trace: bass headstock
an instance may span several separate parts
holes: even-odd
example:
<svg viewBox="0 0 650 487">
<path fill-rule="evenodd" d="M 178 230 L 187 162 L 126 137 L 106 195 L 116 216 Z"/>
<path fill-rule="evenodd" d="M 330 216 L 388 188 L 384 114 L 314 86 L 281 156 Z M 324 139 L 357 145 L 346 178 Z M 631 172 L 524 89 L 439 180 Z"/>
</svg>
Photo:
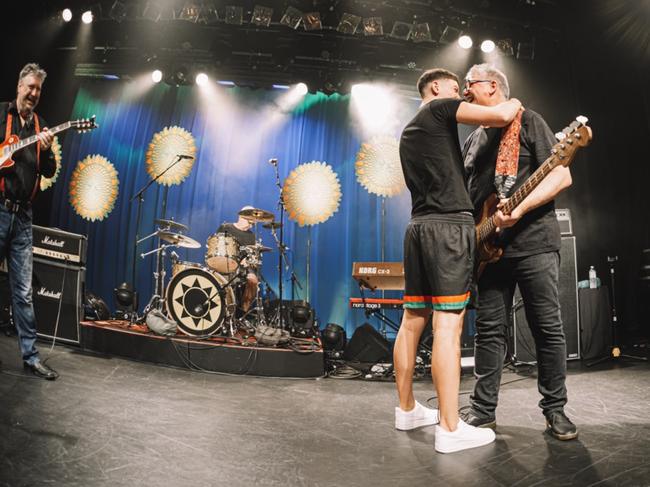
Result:
<svg viewBox="0 0 650 487">
<path fill-rule="evenodd" d="M 561 132 L 556 133 L 555 135 L 559 142 L 552 147 L 552 154 L 557 163 L 567 167 L 572 161 L 578 148 L 587 146 L 592 141 L 592 131 L 590 127 L 586 125 L 589 120 L 583 116 L 578 116 L 569 126 L 564 128 Z"/>
</svg>

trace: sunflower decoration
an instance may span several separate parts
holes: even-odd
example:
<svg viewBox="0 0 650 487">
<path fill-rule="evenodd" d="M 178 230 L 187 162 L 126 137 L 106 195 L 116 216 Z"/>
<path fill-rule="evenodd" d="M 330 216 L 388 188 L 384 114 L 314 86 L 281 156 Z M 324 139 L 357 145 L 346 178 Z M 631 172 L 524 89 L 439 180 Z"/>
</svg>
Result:
<svg viewBox="0 0 650 487">
<path fill-rule="evenodd" d="M 290 219 L 296 221 L 301 226 L 318 224 L 327 220 L 338 210 L 341 197 L 341 186 L 336 174 L 327 163 L 318 161 L 298 165 L 289 175 L 284 182 L 282 193 L 284 201 Z"/>
<path fill-rule="evenodd" d="M 70 202 L 78 215 L 89 221 L 104 220 L 112 210 L 118 194 L 119 183 L 117 171 L 108 159 L 100 155 L 89 155 L 84 160 L 79 162 L 72 175 L 69 191 Z"/>
<path fill-rule="evenodd" d="M 357 155 L 355 166 L 358 182 L 369 192 L 384 197 L 392 197 L 403 191 L 406 186 L 400 162 L 398 141 L 394 137 L 386 136 L 378 136 L 372 138 L 369 142 L 363 143 Z"/>
<path fill-rule="evenodd" d="M 196 153 L 195 140 L 191 133 L 180 127 L 174 126 L 167 127 L 153 136 L 146 153 L 146 169 L 151 178 L 154 178 L 165 171 L 176 159 L 178 154 L 184 154 L 194 157 Z M 190 159 L 184 159 L 178 162 L 161 177 L 156 181 L 160 184 L 169 186 L 179 184 L 184 181 L 189 174 L 194 164 L 194 158 Z"/>
<path fill-rule="evenodd" d="M 56 181 L 59 175 L 61 169 L 62 161 L 62 149 L 59 141 L 57 136 L 55 136 L 52 141 L 51 148 L 52 152 L 53 152 L 56 165 L 55 174 L 50 178 L 42 177 L 40 181 L 40 190 L 44 191 L 52 186 Z"/>
</svg>

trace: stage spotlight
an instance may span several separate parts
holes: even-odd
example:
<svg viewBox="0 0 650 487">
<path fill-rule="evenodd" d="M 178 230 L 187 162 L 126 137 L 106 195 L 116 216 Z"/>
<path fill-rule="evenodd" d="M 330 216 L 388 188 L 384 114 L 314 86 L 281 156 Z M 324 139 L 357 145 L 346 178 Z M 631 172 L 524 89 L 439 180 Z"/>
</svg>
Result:
<svg viewBox="0 0 650 487">
<path fill-rule="evenodd" d="M 61 15 L 64 22 L 69 22 L 72 18 L 73 15 L 71 10 L 68 8 L 67 8 L 63 10 Z"/>
<path fill-rule="evenodd" d="M 461 34 L 461 31 L 458 29 L 450 26 L 446 26 L 443 31 L 439 40 L 442 43 L 451 43 L 457 41 Z"/>
<path fill-rule="evenodd" d="M 93 15 L 92 11 L 88 10 L 83 13 L 81 17 L 82 22 L 86 24 L 89 24 L 93 22 Z"/>
<path fill-rule="evenodd" d="M 322 29 L 322 25 L 319 12 L 311 12 L 305 13 L 302 17 L 303 23 L 305 30 L 309 31 L 314 30 L 318 30 Z"/>
<path fill-rule="evenodd" d="M 496 47 L 494 42 L 493 41 L 488 39 L 489 40 L 484 40 L 481 44 L 481 50 L 485 53 L 490 53 L 494 51 L 495 47 Z"/>
<path fill-rule="evenodd" d="M 243 21 L 243 8 L 240 6 L 235 6 L 229 5 L 231 6 L 226 6 L 226 15 L 225 20 L 226 24 L 235 25 L 242 25 Z"/>
<path fill-rule="evenodd" d="M 364 18 L 363 23 L 364 35 L 369 36 L 379 36 L 383 35 L 383 22 L 382 17 L 371 17 L 369 18 Z"/>
<path fill-rule="evenodd" d="M 255 5 L 252 16 L 251 21 L 252 24 L 260 26 L 269 27 L 272 17 L 273 12 L 273 8 L 257 5 Z"/>
<path fill-rule="evenodd" d="M 124 3 L 120 0 L 116 0 L 113 4 L 109 12 L 109 17 L 117 22 L 122 22 L 126 18 L 127 14 L 126 7 Z"/>
<path fill-rule="evenodd" d="M 301 82 L 296 85 L 296 93 L 301 96 L 303 96 L 307 94 L 308 92 L 308 88 L 306 84 Z"/>
<path fill-rule="evenodd" d="M 289 27 L 295 30 L 299 27 L 301 20 L 302 22 L 302 17 L 303 13 L 299 10 L 293 7 L 289 6 L 282 17 L 280 21 L 281 24 Z"/>
<path fill-rule="evenodd" d="M 129 283 L 124 282 L 114 289 L 114 296 L 116 307 L 116 319 L 130 320 L 132 315 L 136 312 L 137 304 L 137 293 Z"/>
<path fill-rule="evenodd" d="M 497 41 L 497 47 L 502 54 L 503 55 L 508 57 L 512 57 L 514 55 L 514 51 L 512 41 L 511 39 L 502 39 Z"/>
<path fill-rule="evenodd" d="M 155 69 L 151 74 L 151 78 L 154 83 L 158 83 L 162 80 L 163 74 L 161 70 Z"/>
<path fill-rule="evenodd" d="M 348 13 L 344 13 L 338 26 L 336 31 L 346 34 L 354 34 L 358 26 L 362 19 L 361 17 Z"/>
<path fill-rule="evenodd" d="M 430 30 L 429 23 L 419 23 L 415 25 L 411 33 L 411 39 L 416 43 L 430 41 L 432 40 Z"/>
<path fill-rule="evenodd" d="M 288 326 L 292 336 L 303 337 L 313 336 L 314 332 L 314 313 L 308 302 L 304 301 L 294 301 L 289 312 L 289 321 Z"/>
<path fill-rule="evenodd" d="M 462 35 L 462 36 L 458 38 L 458 44 L 461 48 L 465 49 L 469 49 L 473 46 L 473 42 L 470 36 L 466 35 Z"/>
<path fill-rule="evenodd" d="M 205 86 L 208 84 L 209 80 L 208 75 L 202 72 L 196 75 L 195 80 L 196 84 L 199 86 Z"/>
<path fill-rule="evenodd" d="M 393 27 L 390 35 L 391 37 L 403 40 L 408 40 L 411 34 L 413 28 L 412 24 L 409 24 L 405 22 L 397 21 L 393 25 Z"/>
<path fill-rule="evenodd" d="M 192 1 L 187 1 L 184 5 L 182 9 L 178 18 L 181 20 L 185 20 L 190 22 L 197 23 L 199 18 L 200 8 L 198 4 Z"/>
<path fill-rule="evenodd" d="M 346 345 L 346 334 L 344 329 L 336 323 L 328 323 L 321 333 L 321 337 L 325 350 L 332 351 L 343 351 Z"/>
<path fill-rule="evenodd" d="M 533 42 L 519 42 L 517 48 L 516 58 L 520 60 L 533 60 L 535 55 L 535 43 L 533 38 Z"/>
</svg>

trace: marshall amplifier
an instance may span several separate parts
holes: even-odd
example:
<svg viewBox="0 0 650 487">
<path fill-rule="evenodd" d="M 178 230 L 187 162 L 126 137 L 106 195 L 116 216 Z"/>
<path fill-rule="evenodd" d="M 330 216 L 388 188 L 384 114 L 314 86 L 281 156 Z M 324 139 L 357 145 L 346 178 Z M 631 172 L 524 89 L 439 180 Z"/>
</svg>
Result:
<svg viewBox="0 0 650 487">
<path fill-rule="evenodd" d="M 37 326 L 37 332 L 40 337 L 50 339 L 56 337 L 56 341 L 78 344 L 80 336 L 79 323 L 83 316 L 82 304 L 85 282 L 85 268 L 41 258 L 35 256 L 33 268 L 33 297 Z"/>
<path fill-rule="evenodd" d="M 573 235 L 572 226 L 571 213 L 569 209 L 557 209 L 555 210 L 557 222 L 559 223 L 561 235 Z"/>
<path fill-rule="evenodd" d="M 47 260 L 62 262 L 79 266 L 84 266 L 86 262 L 87 237 L 81 235 L 67 232 L 57 229 L 33 225 L 33 251 L 34 255 Z"/>
</svg>

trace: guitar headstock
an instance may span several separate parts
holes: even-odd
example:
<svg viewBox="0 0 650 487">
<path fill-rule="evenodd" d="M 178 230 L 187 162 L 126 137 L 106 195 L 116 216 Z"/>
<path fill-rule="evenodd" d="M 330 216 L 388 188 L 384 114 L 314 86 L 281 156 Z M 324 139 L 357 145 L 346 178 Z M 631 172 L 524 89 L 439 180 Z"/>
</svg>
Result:
<svg viewBox="0 0 650 487">
<path fill-rule="evenodd" d="M 583 116 L 578 116 L 570 125 L 555 135 L 559 142 L 552 147 L 552 154 L 557 163 L 567 167 L 572 161 L 578 148 L 587 146 L 592 141 L 592 131 L 590 127 L 586 125 L 589 120 Z"/>
<path fill-rule="evenodd" d="M 96 117 L 94 114 L 92 117 L 85 119 L 80 119 L 70 122 L 72 127 L 76 129 L 80 133 L 84 133 L 92 130 L 98 127 L 95 121 Z"/>
</svg>

